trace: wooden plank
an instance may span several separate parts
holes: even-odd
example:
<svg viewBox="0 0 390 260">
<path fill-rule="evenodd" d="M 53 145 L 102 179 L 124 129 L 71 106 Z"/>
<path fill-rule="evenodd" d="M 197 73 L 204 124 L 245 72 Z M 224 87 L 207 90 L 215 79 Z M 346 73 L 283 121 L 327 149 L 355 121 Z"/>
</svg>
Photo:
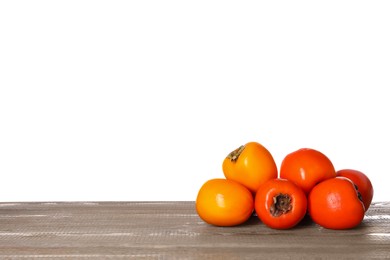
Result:
<svg viewBox="0 0 390 260">
<path fill-rule="evenodd" d="M 0 258 L 53 258 L 58 259 L 99 258 L 174 259 L 247 259 L 266 258 L 284 259 L 343 258 L 360 259 L 375 258 L 379 259 L 390 258 L 390 203 L 377 203 L 372 205 L 360 226 L 351 230 L 327 230 L 316 225 L 306 218 L 297 228 L 282 231 L 269 229 L 254 216 L 247 223 L 236 227 L 217 227 L 206 224 L 197 216 L 193 202 L 30 202 L 28 203 L 0 203 Z"/>
</svg>

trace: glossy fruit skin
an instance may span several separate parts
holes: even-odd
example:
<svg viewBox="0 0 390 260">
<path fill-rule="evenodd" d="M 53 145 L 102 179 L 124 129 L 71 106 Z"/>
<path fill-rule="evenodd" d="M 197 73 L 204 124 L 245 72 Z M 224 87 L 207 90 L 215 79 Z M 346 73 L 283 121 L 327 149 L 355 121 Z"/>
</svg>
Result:
<svg viewBox="0 0 390 260">
<path fill-rule="evenodd" d="M 303 148 L 293 152 L 289 154 L 283 159 L 280 170 L 280 178 L 287 179 L 293 182 L 300 187 L 307 195 L 314 186 L 318 183 L 323 181 L 327 179 L 336 177 L 336 172 L 334 167 L 331 161 L 327 156 L 320 152 L 314 149 L 308 148 Z"/>
<path fill-rule="evenodd" d="M 340 176 L 345 177 L 351 180 L 357 187 L 358 191 L 361 195 L 365 208 L 366 212 L 367 211 L 371 204 L 373 197 L 374 192 L 372 184 L 369 178 L 362 172 L 356 170 L 350 169 L 343 169 L 336 172 L 337 176 Z"/>
<path fill-rule="evenodd" d="M 336 177 L 324 181 L 315 186 L 310 193 L 308 197 L 308 208 L 309 214 L 313 221 L 325 228 L 330 229 L 350 229 L 359 225 L 363 221 L 365 210 L 363 202 L 359 199 L 357 190 L 356 190 L 352 181 L 344 177 Z"/>
<path fill-rule="evenodd" d="M 198 193 L 196 200 L 196 210 L 201 219 L 210 224 L 218 226 L 235 226 L 243 223 L 249 219 L 254 209 L 254 199 L 252 193 L 244 186 L 234 181 L 223 179 L 211 179 L 202 185 Z"/>
<path fill-rule="evenodd" d="M 276 229 L 288 229 L 297 225 L 304 217 L 307 211 L 307 199 L 305 194 L 300 188 L 290 181 L 283 179 L 272 179 L 261 185 L 255 197 L 255 210 L 260 220 L 269 227 Z M 287 211 L 275 216 L 275 202 L 279 196 L 283 197 L 287 196 L 291 202 L 290 206 Z"/>
<path fill-rule="evenodd" d="M 250 142 L 230 153 L 224 160 L 222 166 L 223 172 L 226 178 L 240 183 L 249 189 L 254 195 L 260 186 L 260 185 L 271 179 L 277 178 L 277 167 L 273 157 L 269 151 L 262 145 L 256 142 Z M 238 157 L 230 156 L 239 149 L 242 148 L 242 150 Z"/>
</svg>

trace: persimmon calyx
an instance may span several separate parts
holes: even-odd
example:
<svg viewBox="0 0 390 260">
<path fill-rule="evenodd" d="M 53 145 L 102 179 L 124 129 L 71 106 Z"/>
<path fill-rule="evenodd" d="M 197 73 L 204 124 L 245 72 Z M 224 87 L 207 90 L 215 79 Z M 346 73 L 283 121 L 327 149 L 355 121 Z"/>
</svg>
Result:
<svg viewBox="0 0 390 260">
<path fill-rule="evenodd" d="M 282 214 L 286 214 L 288 212 L 292 209 L 291 198 L 288 194 L 283 194 L 281 193 L 273 197 L 273 203 L 270 208 L 270 212 L 273 217 L 278 217 L 282 215 Z"/>
<path fill-rule="evenodd" d="M 228 154 L 227 157 L 231 162 L 236 162 L 240 155 L 243 151 L 245 147 L 245 145 L 241 145 L 241 146 Z"/>
<path fill-rule="evenodd" d="M 354 186 L 357 193 L 358 198 L 362 203 L 363 201 L 363 199 L 358 187 L 355 183 Z"/>
</svg>

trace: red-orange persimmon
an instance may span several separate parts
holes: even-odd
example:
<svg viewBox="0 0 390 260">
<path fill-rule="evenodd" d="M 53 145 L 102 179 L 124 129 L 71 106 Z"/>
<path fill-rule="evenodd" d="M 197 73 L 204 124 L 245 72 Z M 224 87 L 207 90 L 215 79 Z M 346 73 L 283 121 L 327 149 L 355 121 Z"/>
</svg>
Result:
<svg viewBox="0 0 390 260">
<path fill-rule="evenodd" d="M 263 223 L 272 228 L 279 229 L 288 229 L 294 227 L 302 220 L 306 213 L 307 209 L 307 199 L 305 193 L 295 184 L 285 179 L 272 179 L 261 185 L 255 196 L 255 210 L 258 216 Z"/>
<path fill-rule="evenodd" d="M 361 195 L 361 198 L 364 204 L 366 212 L 368 209 L 372 201 L 374 192 L 372 184 L 369 178 L 362 172 L 356 170 L 350 169 L 343 169 L 336 172 L 337 176 L 340 176 L 345 177 L 351 180 L 356 186 L 358 191 Z"/>
<path fill-rule="evenodd" d="M 336 177 L 324 181 L 318 184 L 313 188 L 308 197 L 308 208 L 309 214 L 313 221 L 323 227 L 330 229 L 348 229 L 353 228 L 360 224 L 364 217 L 365 211 L 363 202 L 359 199 L 359 195 L 352 181 L 344 177 Z"/>
<path fill-rule="evenodd" d="M 303 148 L 289 154 L 283 159 L 280 170 L 280 178 L 287 179 L 293 182 L 301 188 L 302 188 L 305 193 L 308 194 L 314 186 L 318 183 L 327 179 L 336 177 L 336 172 L 334 167 L 330 159 L 322 153 L 316 150 L 308 148 Z"/>
</svg>

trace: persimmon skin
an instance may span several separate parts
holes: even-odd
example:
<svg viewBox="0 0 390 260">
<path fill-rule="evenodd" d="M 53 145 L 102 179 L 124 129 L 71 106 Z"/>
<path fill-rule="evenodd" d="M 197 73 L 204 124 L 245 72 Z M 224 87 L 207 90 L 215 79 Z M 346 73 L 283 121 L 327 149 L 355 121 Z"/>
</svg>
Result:
<svg viewBox="0 0 390 260">
<path fill-rule="evenodd" d="M 362 172 L 357 170 L 349 169 L 343 169 L 336 172 L 337 176 L 340 176 L 345 177 L 351 180 L 357 187 L 358 191 L 361 195 L 365 208 L 366 212 L 369 208 L 373 199 L 374 191 L 372 184 L 369 178 Z"/>
<path fill-rule="evenodd" d="M 269 227 L 276 229 L 289 229 L 297 225 L 304 217 L 307 211 L 307 199 L 305 193 L 296 185 L 292 182 L 285 179 L 272 179 L 260 186 L 255 198 L 255 210 L 260 220 Z M 275 214 L 275 205 L 279 195 L 283 198 L 287 198 L 287 210 Z M 286 206 L 286 203 L 282 203 L 281 207 Z"/>
<path fill-rule="evenodd" d="M 308 195 L 313 187 L 318 183 L 323 181 L 327 179 L 336 177 L 336 172 L 332 162 L 328 157 L 319 151 L 309 148 L 303 148 L 293 152 L 289 154 L 283 159 L 280 170 L 280 178 L 287 179 L 293 182 L 301 188 Z"/>
<path fill-rule="evenodd" d="M 244 186 L 234 181 L 223 179 L 211 179 L 202 185 L 198 193 L 196 200 L 196 210 L 200 218 L 207 223 L 217 226 L 235 226 L 243 223 L 249 219 L 253 212 L 254 208 L 254 199 L 252 193 Z"/>
<path fill-rule="evenodd" d="M 226 179 L 233 180 L 245 186 L 254 194 L 262 184 L 271 179 L 277 178 L 278 173 L 276 164 L 272 155 L 264 146 L 256 142 L 248 142 L 248 143 L 229 154 L 223 161 L 222 166 L 223 172 Z M 234 152 L 240 150 L 238 149 L 242 148 L 237 157 L 231 156 Z"/>
<path fill-rule="evenodd" d="M 363 220 L 365 212 L 364 204 L 360 199 L 357 191 L 352 181 L 344 177 L 336 177 L 324 181 L 316 185 L 311 191 L 308 197 L 308 211 L 310 216 L 314 222 L 325 228 L 338 230 L 343 229 L 350 229 L 359 225 Z"/>
</svg>

